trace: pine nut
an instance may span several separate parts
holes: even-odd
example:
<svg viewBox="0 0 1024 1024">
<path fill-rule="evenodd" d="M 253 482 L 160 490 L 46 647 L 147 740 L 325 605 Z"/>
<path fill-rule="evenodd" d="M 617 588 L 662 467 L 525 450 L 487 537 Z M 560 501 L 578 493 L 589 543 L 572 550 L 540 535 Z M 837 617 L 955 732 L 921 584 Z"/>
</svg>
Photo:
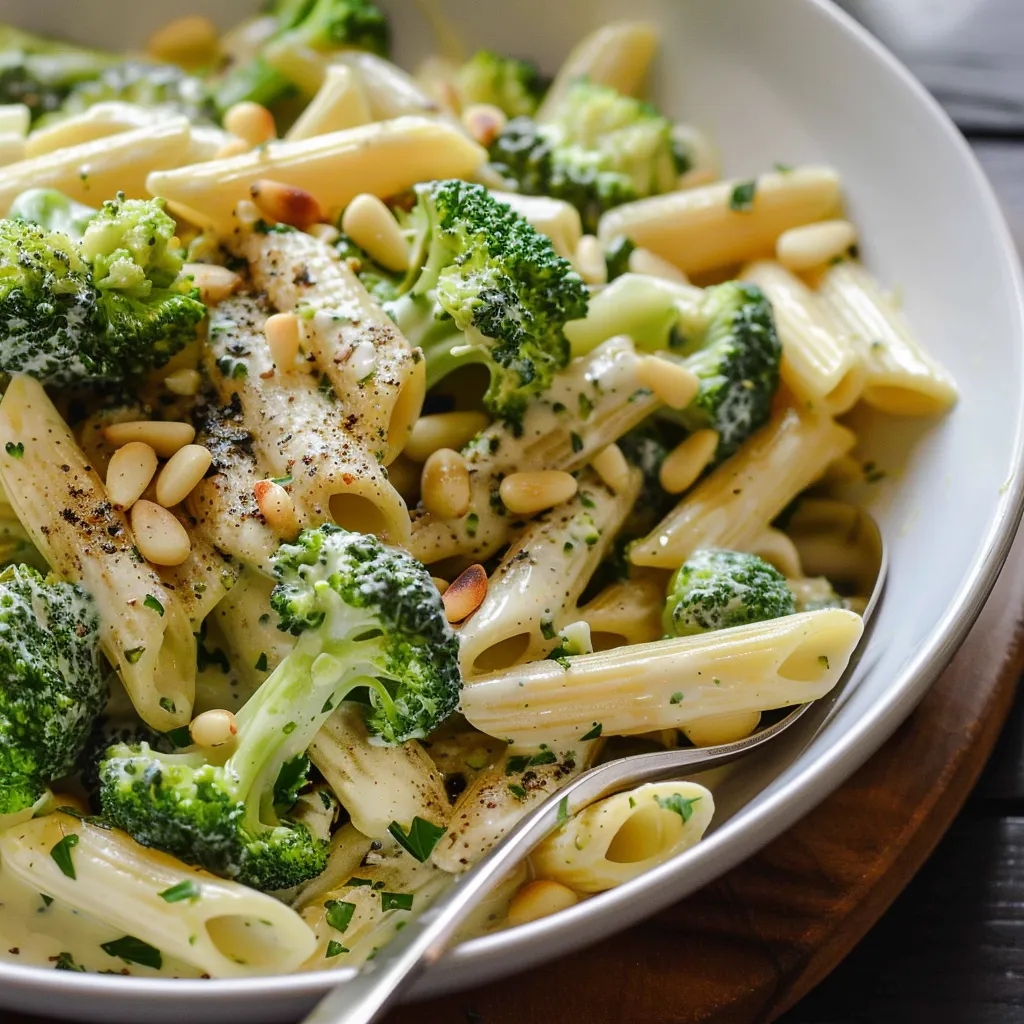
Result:
<svg viewBox="0 0 1024 1024">
<path fill-rule="evenodd" d="M 703 718 L 682 727 L 682 731 L 695 746 L 701 747 L 717 745 L 736 741 L 752 734 L 760 723 L 761 712 L 753 711 Z"/>
<path fill-rule="evenodd" d="M 323 222 L 311 225 L 307 230 L 308 233 L 325 244 L 330 245 L 337 241 L 340 237 L 340 232 L 337 227 L 329 223 Z"/>
<path fill-rule="evenodd" d="M 431 454 L 441 448 L 451 448 L 458 451 L 490 424 L 490 418 L 480 411 L 461 411 L 422 416 L 413 424 L 408 442 L 403 450 L 403 455 L 415 462 L 425 462 Z"/>
<path fill-rule="evenodd" d="M 189 728 L 192 740 L 196 745 L 208 748 L 220 746 L 229 741 L 238 733 L 235 717 L 230 711 L 222 709 L 212 709 L 204 712 L 197 716 L 190 724 Z"/>
<path fill-rule="evenodd" d="M 240 155 L 249 152 L 252 147 L 247 141 L 241 138 L 231 138 L 222 145 L 215 153 L 213 159 L 221 160 Z"/>
<path fill-rule="evenodd" d="M 139 500 L 132 506 L 130 517 L 136 545 L 143 557 L 153 564 L 163 566 L 177 566 L 187 560 L 191 552 L 190 538 L 182 525 L 171 512 L 157 504 L 146 500 Z"/>
<path fill-rule="evenodd" d="M 498 107 L 491 104 L 472 104 L 464 109 L 461 116 L 463 126 L 470 136 L 482 146 L 486 148 L 490 146 L 505 127 L 508 119 L 505 113 Z"/>
<path fill-rule="evenodd" d="M 659 278 L 680 283 L 689 283 L 688 277 L 676 266 L 647 249 L 642 247 L 634 250 L 630 255 L 628 261 L 628 268 L 630 272 Z"/>
<path fill-rule="evenodd" d="M 449 582 L 439 577 L 432 576 L 431 579 L 440 594 L 443 595 L 450 586 Z"/>
<path fill-rule="evenodd" d="M 488 582 L 486 573 L 481 565 L 475 564 L 470 566 L 448 586 L 442 597 L 448 622 L 455 623 L 464 621 L 481 605 L 487 594 Z"/>
<path fill-rule="evenodd" d="M 794 272 L 802 272 L 828 263 L 831 259 L 845 255 L 857 242 L 857 228 L 847 220 L 832 220 L 802 226 L 788 230 L 779 236 L 776 243 L 776 255 L 780 264 Z"/>
<path fill-rule="evenodd" d="M 409 266 L 409 246 L 389 208 L 377 197 L 371 194 L 363 193 L 355 197 L 345 209 L 341 224 L 342 230 L 377 263 L 388 270 L 399 272 L 407 270 Z"/>
<path fill-rule="evenodd" d="M 108 498 L 115 507 L 124 510 L 130 508 L 144 493 L 157 469 L 157 454 L 150 445 L 134 440 L 115 451 L 111 457 L 108 465 L 105 484 Z"/>
<path fill-rule="evenodd" d="M 697 394 L 700 387 L 699 377 L 678 363 L 658 356 L 647 356 L 638 362 L 636 373 L 638 382 L 644 387 L 649 388 L 666 406 L 677 410 L 686 408 Z"/>
<path fill-rule="evenodd" d="M 278 535 L 284 537 L 293 537 L 298 533 L 299 525 L 292 498 L 284 487 L 270 480 L 256 482 L 253 489 L 257 504 L 269 527 Z"/>
<path fill-rule="evenodd" d="M 424 464 L 421 481 L 421 499 L 425 509 L 432 514 L 447 519 L 460 518 L 468 514 L 471 497 L 469 471 L 465 461 L 459 453 L 451 449 L 442 448 L 430 455 Z"/>
<path fill-rule="evenodd" d="M 195 396 L 198 392 L 201 384 L 201 375 L 196 369 L 183 369 L 173 372 L 164 378 L 164 388 L 174 394 L 185 397 Z"/>
<path fill-rule="evenodd" d="M 189 423 L 170 421 L 130 421 L 110 425 L 104 428 L 103 433 L 107 442 L 118 448 L 132 441 L 140 441 L 151 446 L 160 458 L 169 458 L 182 447 L 193 442 L 196 430 Z"/>
<path fill-rule="evenodd" d="M 291 312 L 273 314 L 266 321 L 264 331 L 271 356 L 276 366 L 285 371 L 292 369 L 299 352 L 301 327 L 298 316 Z"/>
<path fill-rule="evenodd" d="M 573 262 L 578 273 L 587 285 L 599 285 L 606 284 L 608 279 L 607 265 L 603 249 L 596 236 L 587 234 L 581 237 L 577 245 Z"/>
<path fill-rule="evenodd" d="M 287 224 L 303 230 L 314 224 L 324 220 L 323 212 L 317 199 L 304 189 L 268 179 L 261 179 L 250 185 L 250 196 L 262 214 L 271 221 Z"/>
<path fill-rule="evenodd" d="M 577 480 L 567 472 L 552 470 L 535 471 L 512 473 L 501 481 L 499 492 L 503 504 L 515 514 L 531 515 L 569 500 L 577 493 Z"/>
<path fill-rule="evenodd" d="M 690 487 L 713 458 L 718 447 L 719 435 L 715 430 L 699 430 L 680 443 L 664 460 L 659 472 L 659 483 L 668 494 L 679 494 Z"/>
<path fill-rule="evenodd" d="M 200 15 L 192 15 L 178 18 L 166 24 L 149 38 L 146 48 L 148 55 L 161 62 L 177 65 L 188 70 L 196 69 L 213 62 L 219 52 L 217 28 L 210 19 Z"/>
<path fill-rule="evenodd" d="M 273 115 L 267 108 L 258 103 L 244 100 L 232 106 L 226 111 L 222 121 L 224 129 L 242 139 L 252 147 L 264 144 L 277 137 L 277 129 Z"/>
<path fill-rule="evenodd" d="M 560 883 L 550 880 L 535 880 L 525 884 L 511 899 L 507 913 L 507 918 L 510 925 L 519 926 L 564 910 L 577 904 L 580 900 L 573 891 Z"/>
<path fill-rule="evenodd" d="M 239 288 L 242 282 L 241 276 L 227 268 L 215 264 L 199 263 L 186 263 L 183 268 L 184 273 L 192 277 L 194 286 L 199 289 L 201 300 L 208 305 L 214 305 L 224 300 Z"/>
<path fill-rule="evenodd" d="M 245 230 L 253 230 L 258 222 L 262 219 L 261 214 L 255 203 L 250 199 L 242 199 L 235 204 L 234 215 L 240 227 Z"/>
<path fill-rule="evenodd" d="M 604 483 L 616 494 L 621 493 L 624 488 L 628 486 L 630 475 L 630 468 L 624 455 L 617 444 L 611 444 L 598 453 L 591 461 L 591 465 L 601 478 Z"/>
<path fill-rule="evenodd" d="M 156 481 L 156 494 L 158 503 L 163 506 L 169 508 L 183 501 L 204 477 L 212 462 L 212 453 L 202 445 L 190 444 L 178 450 L 165 465 Z"/>
</svg>

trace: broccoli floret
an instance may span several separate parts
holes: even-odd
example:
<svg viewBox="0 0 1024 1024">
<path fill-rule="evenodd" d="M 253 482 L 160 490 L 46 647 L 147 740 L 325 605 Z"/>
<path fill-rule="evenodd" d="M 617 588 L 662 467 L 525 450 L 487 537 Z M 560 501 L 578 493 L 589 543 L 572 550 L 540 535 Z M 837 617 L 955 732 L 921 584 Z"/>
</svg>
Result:
<svg viewBox="0 0 1024 1024">
<path fill-rule="evenodd" d="M 81 242 L 25 221 L 9 219 L 0 220 L 0 370 L 8 373 L 25 372 L 47 383 L 63 386 L 90 380 L 122 380 L 160 366 L 193 339 L 206 310 L 188 279 L 181 276 L 183 253 L 170 246 L 176 224 L 163 210 L 162 200 L 126 200 L 121 196 L 106 203 L 85 229 Z"/>
<path fill-rule="evenodd" d="M 70 772 L 81 752 L 94 722 L 107 700 L 109 670 L 99 649 L 99 614 L 90 596 L 78 585 L 47 579 L 28 566 L 15 565 L 0 572 L 0 672 L 4 681 L 0 693 L 0 815 L 14 814 L 31 807 L 45 791 L 46 784 Z"/>
<path fill-rule="evenodd" d="M 8 218 L 36 224 L 48 232 L 59 232 L 80 241 L 88 225 L 99 214 L 97 209 L 77 202 L 56 189 L 32 189 L 19 194 L 12 203 L 8 213 Z"/>
<path fill-rule="evenodd" d="M 636 244 L 627 236 L 621 235 L 612 240 L 605 252 L 605 259 L 607 270 L 607 279 L 609 283 L 629 272 L 629 263 L 631 255 L 637 248 Z"/>
<path fill-rule="evenodd" d="M 734 281 L 706 289 L 699 316 L 706 326 L 692 335 L 676 332 L 672 342 L 686 357 L 684 365 L 701 379 L 699 394 L 686 409 L 672 416 L 691 432 L 710 427 L 719 433 L 717 459 L 721 460 L 733 454 L 748 437 L 769 420 L 773 398 L 778 388 L 781 348 L 770 303 L 757 285 Z"/>
<path fill-rule="evenodd" d="M 455 86 L 464 107 L 473 104 L 490 104 L 499 108 L 510 118 L 534 115 L 547 87 L 534 63 L 527 61 L 503 56 L 491 50 L 481 50 L 460 67 L 455 79 Z"/>
<path fill-rule="evenodd" d="M 269 11 L 277 26 L 251 60 L 229 69 L 214 89 L 216 104 L 221 113 L 237 102 L 248 100 L 271 106 L 305 91 L 292 70 L 298 64 L 308 64 L 312 56 L 329 58 L 332 53 L 348 49 L 360 49 L 386 57 L 390 49 L 390 29 L 386 15 L 368 0 L 276 0 Z"/>
<path fill-rule="evenodd" d="M 673 141 L 671 122 L 648 103 L 621 94 L 614 89 L 581 79 L 571 86 L 554 119 L 540 124 L 527 117 L 513 117 L 490 146 L 490 159 L 496 171 L 509 179 L 509 187 L 532 195 L 548 195 L 568 201 L 579 209 L 585 230 L 593 233 L 603 212 L 619 205 L 670 190 L 677 180 L 680 164 Z"/>
<path fill-rule="evenodd" d="M 556 371 L 568 364 L 569 352 L 563 329 L 566 321 L 586 315 L 587 289 L 568 261 L 557 255 L 549 239 L 479 185 L 453 180 L 417 184 L 414 207 L 401 221 L 413 238 L 411 269 L 400 288 L 400 298 L 384 306 L 411 343 L 422 347 L 426 359 L 428 388 L 460 366 L 482 362 L 490 372 L 490 385 L 483 401 L 494 415 L 518 424 L 528 400 L 547 389 Z"/>
<path fill-rule="evenodd" d="M 662 621 L 666 633 L 672 636 L 687 636 L 792 615 L 795 611 L 795 599 L 783 575 L 762 559 L 752 554 L 716 549 L 696 551 L 676 572 L 669 583 Z"/>
<path fill-rule="evenodd" d="M 155 847 L 214 872 L 266 891 L 288 888 L 320 873 L 326 864 L 327 840 L 286 816 L 305 779 L 305 751 L 340 700 L 365 693 L 367 729 L 377 742 L 394 744 L 427 734 L 455 710 L 459 694 L 458 641 L 445 619 L 442 601 L 425 568 L 404 551 L 385 547 L 375 538 L 327 526 L 303 532 L 295 543 L 282 546 L 275 557 L 276 584 L 270 602 L 280 617 L 280 628 L 298 637 L 294 648 L 237 714 L 236 749 L 223 765 L 209 763 L 201 752 L 161 756 L 147 745 L 112 747 L 100 770 L 103 815 L 144 845 Z"/>
<path fill-rule="evenodd" d="M 186 116 L 194 124 L 214 123 L 217 112 L 207 87 L 202 80 L 185 72 L 174 65 L 128 60 L 103 69 L 95 76 L 74 84 L 57 107 L 40 118 L 39 125 L 43 126 L 83 112 L 97 103 L 115 101 L 130 103 L 145 107 L 163 109 Z"/>
</svg>

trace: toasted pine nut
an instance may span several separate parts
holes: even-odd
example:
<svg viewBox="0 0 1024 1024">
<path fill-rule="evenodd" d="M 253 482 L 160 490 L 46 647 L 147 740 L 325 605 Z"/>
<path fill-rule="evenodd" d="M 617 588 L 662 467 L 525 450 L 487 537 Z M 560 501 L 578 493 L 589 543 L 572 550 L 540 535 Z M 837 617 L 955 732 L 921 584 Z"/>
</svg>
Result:
<svg viewBox="0 0 1024 1024">
<path fill-rule="evenodd" d="M 608 279 L 607 265 L 603 249 L 596 236 L 587 234 L 582 236 L 577 245 L 573 261 L 575 268 L 586 284 L 593 285 L 599 285 L 606 284 Z"/>
<path fill-rule="evenodd" d="M 409 246 L 389 208 L 377 197 L 371 194 L 363 193 L 355 197 L 345 209 L 341 224 L 342 230 L 377 263 L 389 270 L 398 272 L 407 270 L 409 266 Z"/>
<path fill-rule="evenodd" d="M 304 230 L 313 224 L 324 220 L 323 212 L 318 201 L 312 194 L 301 188 L 269 179 L 259 179 L 250 185 L 250 196 L 262 214 L 273 222 L 285 223 L 300 229 Z"/>
<path fill-rule="evenodd" d="M 519 926 L 569 908 L 579 902 L 578 896 L 570 889 L 560 883 L 550 880 L 535 880 L 527 883 L 517 891 L 510 901 L 507 913 L 508 924 Z"/>
<path fill-rule="evenodd" d="M 470 566 L 449 585 L 442 596 L 447 620 L 451 623 L 461 622 L 468 618 L 482 603 L 487 594 L 488 584 L 486 572 L 481 565 L 475 564 Z"/>
<path fill-rule="evenodd" d="M 111 455 L 106 474 L 106 489 L 108 498 L 115 507 L 126 511 L 139 499 L 149 485 L 157 468 L 157 454 L 150 445 L 135 440 L 119 448 Z"/>
<path fill-rule="evenodd" d="M 416 462 L 424 463 L 431 454 L 441 448 L 460 450 L 474 437 L 490 424 L 490 419 L 485 413 L 473 411 L 459 411 L 422 416 L 413 424 L 408 442 L 403 450 L 403 455 Z"/>
<path fill-rule="evenodd" d="M 130 513 L 131 525 L 139 552 L 151 563 L 162 566 L 177 566 L 187 560 L 191 552 L 191 541 L 183 526 L 171 512 L 157 504 L 143 499 L 135 502 Z"/>
<path fill-rule="evenodd" d="M 489 147 L 505 127 L 508 119 L 505 113 L 497 106 L 490 104 L 472 104 L 464 109 L 461 116 L 463 126 L 470 136 L 483 147 Z"/>
<path fill-rule="evenodd" d="M 249 101 L 243 101 L 232 106 L 225 113 L 222 123 L 225 130 L 237 136 L 254 147 L 273 140 L 277 135 L 276 124 L 272 113 L 261 104 Z"/>
<path fill-rule="evenodd" d="M 103 429 L 104 438 L 115 447 L 120 447 L 132 441 L 140 441 L 150 445 L 160 458 L 169 458 L 177 451 L 194 440 L 195 430 L 190 423 L 172 421 L 131 421 L 121 423 L 111 424 Z"/>
<path fill-rule="evenodd" d="M 273 314 L 266 321 L 264 331 L 271 356 L 276 366 L 283 370 L 292 369 L 299 352 L 301 327 L 298 316 L 291 312 Z"/>
<path fill-rule="evenodd" d="M 450 519 L 464 517 L 469 511 L 471 497 L 469 472 L 464 458 L 453 449 L 443 448 L 431 454 L 424 464 L 421 481 L 421 500 L 427 511 L 442 518 Z"/>
<path fill-rule="evenodd" d="M 630 255 L 628 261 L 628 268 L 630 272 L 655 277 L 680 283 L 689 283 L 688 277 L 676 266 L 647 249 L 642 247 L 634 250 Z"/>
<path fill-rule="evenodd" d="M 164 466 L 156 482 L 156 495 L 158 503 L 163 506 L 169 508 L 183 501 L 203 478 L 212 463 L 212 453 L 202 445 L 190 444 L 178 450 Z"/>
<path fill-rule="evenodd" d="M 270 480 L 263 480 L 254 484 L 254 493 L 258 506 L 268 525 L 277 535 L 284 537 L 291 537 L 298 533 L 299 525 L 292 498 L 284 487 Z"/>
<path fill-rule="evenodd" d="M 235 717 L 230 711 L 222 709 L 213 709 L 204 712 L 197 716 L 190 724 L 189 728 L 192 740 L 196 745 L 208 748 L 220 746 L 227 742 L 238 733 Z"/>
<path fill-rule="evenodd" d="M 245 153 L 250 151 L 252 147 L 245 139 L 235 137 L 228 140 L 215 153 L 213 159 L 225 159 Z"/>
<path fill-rule="evenodd" d="M 199 68 L 211 63 L 218 55 L 218 30 L 211 20 L 201 15 L 192 15 L 174 19 L 150 36 L 146 46 L 147 54 L 159 61 L 177 65 L 188 70 Z"/>
<path fill-rule="evenodd" d="M 332 244 L 337 241 L 341 234 L 337 227 L 329 223 L 323 222 L 319 222 L 310 226 L 307 230 L 308 233 L 322 242 L 328 245 Z"/>
<path fill-rule="evenodd" d="M 630 469 L 625 457 L 617 444 L 611 444 L 598 453 L 591 461 L 591 465 L 605 483 L 614 493 L 619 494 L 629 483 Z"/>
<path fill-rule="evenodd" d="M 719 442 L 719 434 L 713 430 L 699 430 L 683 441 L 665 457 L 659 472 L 659 483 L 668 494 L 678 494 L 688 489 L 695 481 L 714 456 Z"/>
<path fill-rule="evenodd" d="M 658 356 L 646 356 L 638 362 L 636 373 L 638 382 L 643 386 L 649 389 L 666 405 L 673 409 L 684 409 L 696 396 L 700 387 L 700 380 L 695 374 L 678 363 Z"/>
<path fill-rule="evenodd" d="M 432 576 L 431 579 L 440 594 L 443 595 L 450 586 L 449 582 L 439 577 Z"/>
<path fill-rule="evenodd" d="M 164 387 L 173 394 L 186 397 L 197 395 L 201 384 L 201 375 L 196 369 L 183 369 L 173 372 L 164 378 Z"/>
<path fill-rule="evenodd" d="M 242 282 L 241 276 L 227 268 L 215 264 L 197 263 L 186 263 L 183 268 L 183 272 L 192 277 L 195 287 L 199 289 L 201 300 L 208 305 L 214 305 L 222 301 L 238 289 Z"/>
<path fill-rule="evenodd" d="M 509 510 L 516 514 L 531 515 L 569 500 L 577 493 L 577 480 L 567 472 L 553 470 L 534 471 L 511 473 L 500 482 L 499 493 L 502 501 Z"/>
<path fill-rule="evenodd" d="M 700 747 L 716 745 L 737 741 L 752 734 L 760 722 L 761 711 L 748 711 L 703 718 L 682 727 L 682 731 L 694 745 Z"/>
<path fill-rule="evenodd" d="M 792 272 L 802 272 L 827 263 L 832 259 L 844 255 L 857 241 L 857 228 L 847 220 L 832 220 L 802 226 L 788 230 L 779 236 L 776 243 L 776 255 L 779 262 Z"/>
</svg>

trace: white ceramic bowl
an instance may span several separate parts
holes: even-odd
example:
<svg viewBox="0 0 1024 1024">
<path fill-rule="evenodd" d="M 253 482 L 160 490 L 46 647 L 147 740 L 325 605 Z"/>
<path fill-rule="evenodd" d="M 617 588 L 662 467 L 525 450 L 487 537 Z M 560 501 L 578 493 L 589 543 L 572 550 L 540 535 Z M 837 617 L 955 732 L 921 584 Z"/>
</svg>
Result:
<svg viewBox="0 0 1024 1024">
<path fill-rule="evenodd" d="M 647 17 L 663 26 L 662 52 L 655 76 L 655 96 L 669 113 L 715 131 L 731 173 L 750 175 L 775 162 L 826 161 L 843 171 L 852 217 L 861 226 L 864 258 L 883 280 L 902 288 L 907 312 L 924 341 L 956 375 L 964 397 L 955 412 L 940 423 L 871 420 L 863 453 L 890 473 L 869 494 L 892 555 L 888 591 L 852 685 L 835 707 L 815 708 L 802 731 L 715 779 L 717 820 L 704 841 L 672 863 L 547 921 L 466 943 L 425 976 L 415 993 L 438 993 L 523 969 L 620 930 L 715 878 L 779 834 L 839 784 L 882 743 L 915 706 L 960 643 L 982 606 L 1010 544 L 1024 497 L 1021 438 L 1023 326 L 1019 263 L 991 190 L 965 142 L 925 91 L 881 46 L 825 0 L 633 0 L 627 11 L 614 0 L 524 0 L 502 5 L 469 0 L 445 0 L 440 7 L 469 43 L 536 57 L 549 70 L 584 32 L 619 16 Z M 159 981 L 34 970 L 3 963 L 0 967 L 0 1005 L 83 1019 L 261 1021 L 294 1018 L 347 971 L 241 981 Z M 244 0 L 180 0 L 173 6 L 97 0 L 4 0 L 1 15 L 26 27 L 100 44 L 137 44 L 162 21 L 161 9 L 177 15 L 211 8 L 226 25 L 254 6 Z M 384 1 L 394 18 L 398 60 L 407 66 L 430 51 L 434 36 L 416 4 Z M 824 730 L 808 745 L 815 726 L 825 720 Z"/>
</svg>

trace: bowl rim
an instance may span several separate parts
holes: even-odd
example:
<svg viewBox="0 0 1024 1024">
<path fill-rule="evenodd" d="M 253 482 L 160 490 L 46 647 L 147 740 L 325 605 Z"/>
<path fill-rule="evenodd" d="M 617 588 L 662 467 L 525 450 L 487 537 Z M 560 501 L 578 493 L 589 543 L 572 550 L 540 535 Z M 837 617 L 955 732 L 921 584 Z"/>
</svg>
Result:
<svg viewBox="0 0 1024 1024">
<path fill-rule="evenodd" d="M 540 960 L 552 959 L 543 940 L 565 931 L 563 955 L 604 938 L 655 912 L 635 898 L 650 887 L 670 890 L 664 902 L 676 902 L 754 854 L 816 806 L 866 761 L 906 718 L 948 664 L 979 616 L 1008 554 L 1024 510 L 1024 405 L 1018 408 L 1010 477 L 995 503 L 989 527 L 974 556 L 964 582 L 913 658 L 909 660 L 883 699 L 878 701 L 825 751 L 764 799 L 748 805 L 690 851 L 616 888 L 597 895 L 553 917 L 460 943 L 446 954 L 441 964 L 430 967 L 410 994 L 417 999 L 519 972 Z M 296 974 L 224 979 L 183 979 L 83 974 L 0 961 L 0 1005 L 10 1005 L 4 994 L 37 992 L 75 999 L 98 996 L 106 1000 L 173 1000 L 195 1006 L 200 1000 L 208 1012 L 239 999 L 314 1000 L 357 974 L 353 966 Z M 1017 342 L 1024 351 L 1024 275 L 1016 245 L 993 189 L 969 144 L 944 109 L 907 67 L 875 36 L 830 0 L 800 0 L 807 9 L 852 37 L 878 61 L 887 66 L 941 126 L 947 138 L 966 161 L 978 196 L 985 208 L 992 239 L 1008 272 L 1008 292 L 1014 297 Z M 576 925 L 588 919 L 602 924 L 581 935 Z M 734 839 L 744 832 L 750 840 L 742 847 Z M 1021 362 L 1019 388 L 1024 396 L 1024 366 Z M 691 865 L 692 855 L 701 850 L 700 864 Z"/>
</svg>

